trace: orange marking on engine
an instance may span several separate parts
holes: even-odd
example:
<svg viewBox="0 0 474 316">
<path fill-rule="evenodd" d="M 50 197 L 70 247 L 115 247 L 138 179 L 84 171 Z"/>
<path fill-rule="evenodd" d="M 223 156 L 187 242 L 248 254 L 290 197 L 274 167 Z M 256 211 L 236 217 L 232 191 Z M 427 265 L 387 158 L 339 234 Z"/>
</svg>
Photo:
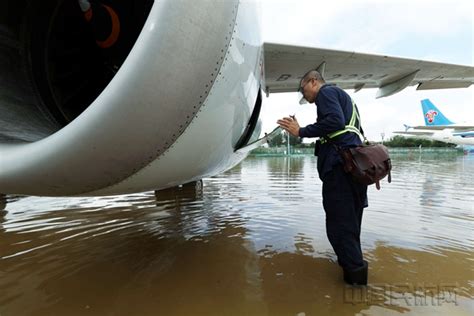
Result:
<svg viewBox="0 0 474 316">
<path fill-rule="evenodd" d="M 118 16 L 114 10 L 110 7 L 106 5 L 102 4 L 102 5 L 108 12 L 111 18 L 112 22 L 112 29 L 110 34 L 108 38 L 103 41 L 96 41 L 97 45 L 102 48 L 108 48 L 115 44 L 118 39 L 120 32 L 120 21 Z"/>
<path fill-rule="evenodd" d="M 92 20 L 93 13 L 91 8 L 89 8 L 85 13 L 84 11 L 84 15 L 87 22 L 90 22 L 91 18 Z"/>
</svg>

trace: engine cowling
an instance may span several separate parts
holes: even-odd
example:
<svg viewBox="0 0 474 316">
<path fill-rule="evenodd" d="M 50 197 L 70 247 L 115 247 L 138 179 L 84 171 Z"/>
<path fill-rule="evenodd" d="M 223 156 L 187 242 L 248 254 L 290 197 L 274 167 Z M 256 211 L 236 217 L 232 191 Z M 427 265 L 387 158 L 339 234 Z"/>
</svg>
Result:
<svg viewBox="0 0 474 316">
<path fill-rule="evenodd" d="M 171 148 L 200 112 L 217 81 L 226 81 L 228 87 L 243 81 L 247 84 L 244 97 L 238 96 L 247 109 L 230 128 L 232 142 L 236 143 L 247 125 L 257 95 L 259 83 L 252 74 L 252 70 L 258 67 L 258 46 L 251 48 L 252 63 L 251 70 L 242 72 L 243 78 L 229 79 L 221 71 L 228 58 L 235 60 L 243 57 L 233 56 L 230 47 L 239 41 L 235 38 L 239 1 L 204 1 L 190 7 L 188 1 L 159 1 L 151 5 L 145 0 L 139 5 L 144 11 L 137 15 L 146 17 L 143 27 L 135 26 L 137 39 L 128 39 L 129 50 L 110 58 L 97 47 L 79 6 L 71 7 L 71 0 L 32 1 L 9 2 L 8 15 L 0 18 L 0 58 L 2 87 L 0 101 L 2 127 L 0 143 L 0 192 L 39 195 L 78 195 L 97 191 L 123 181 L 149 165 Z M 246 42 L 240 42 L 240 50 L 245 51 Z M 68 31 L 73 32 L 72 40 L 66 36 Z M 201 174 L 209 174 L 208 170 L 202 170 Z"/>
</svg>

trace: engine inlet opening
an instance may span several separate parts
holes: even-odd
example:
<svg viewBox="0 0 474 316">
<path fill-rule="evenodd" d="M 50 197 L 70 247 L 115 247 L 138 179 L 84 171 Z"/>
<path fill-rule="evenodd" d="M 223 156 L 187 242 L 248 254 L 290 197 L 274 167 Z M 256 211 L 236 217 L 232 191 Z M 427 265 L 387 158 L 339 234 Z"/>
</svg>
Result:
<svg viewBox="0 0 474 316">
<path fill-rule="evenodd" d="M 152 0 L 52 0 L 48 1 L 31 1 L 27 9 L 26 46 L 29 66 L 36 90 L 50 115 L 63 126 L 72 121 L 92 103 L 108 84 L 117 72 L 128 55 L 140 33 L 153 4 Z"/>
</svg>

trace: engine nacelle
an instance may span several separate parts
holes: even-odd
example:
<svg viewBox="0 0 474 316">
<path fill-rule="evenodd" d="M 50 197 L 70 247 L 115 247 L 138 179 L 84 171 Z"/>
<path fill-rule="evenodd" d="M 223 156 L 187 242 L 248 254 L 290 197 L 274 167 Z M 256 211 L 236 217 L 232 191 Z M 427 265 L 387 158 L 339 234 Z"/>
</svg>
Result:
<svg viewBox="0 0 474 316">
<path fill-rule="evenodd" d="M 126 38 L 117 53 L 99 46 L 77 3 L 63 0 L 11 2 L 5 17 L 0 16 L 0 80 L 5 83 L 0 88 L 0 192 L 35 195 L 92 195 L 115 194 L 163 188 L 183 183 L 224 171 L 243 159 L 244 155 L 234 152 L 243 132 L 250 133 L 245 142 L 253 141 L 260 131 L 257 124 L 246 130 L 258 99 L 262 76 L 262 53 L 256 3 L 232 1 L 200 1 L 195 4 L 188 1 L 129 1 L 138 10 L 130 17 L 121 26 Z M 113 7 L 113 0 L 102 3 Z"/>
</svg>

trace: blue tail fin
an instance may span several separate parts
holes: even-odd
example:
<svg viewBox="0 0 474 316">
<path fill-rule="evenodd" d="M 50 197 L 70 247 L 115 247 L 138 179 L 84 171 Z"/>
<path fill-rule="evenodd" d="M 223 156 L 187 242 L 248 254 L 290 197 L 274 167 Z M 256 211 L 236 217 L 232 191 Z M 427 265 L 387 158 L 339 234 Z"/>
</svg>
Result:
<svg viewBox="0 0 474 316">
<path fill-rule="evenodd" d="M 434 125 L 449 125 L 453 124 L 453 122 L 446 118 L 439 109 L 437 109 L 435 105 L 428 99 L 425 99 L 421 101 L 423 113 L 425 121 L 425 125 L 427 126 Z"/>
</svg>

